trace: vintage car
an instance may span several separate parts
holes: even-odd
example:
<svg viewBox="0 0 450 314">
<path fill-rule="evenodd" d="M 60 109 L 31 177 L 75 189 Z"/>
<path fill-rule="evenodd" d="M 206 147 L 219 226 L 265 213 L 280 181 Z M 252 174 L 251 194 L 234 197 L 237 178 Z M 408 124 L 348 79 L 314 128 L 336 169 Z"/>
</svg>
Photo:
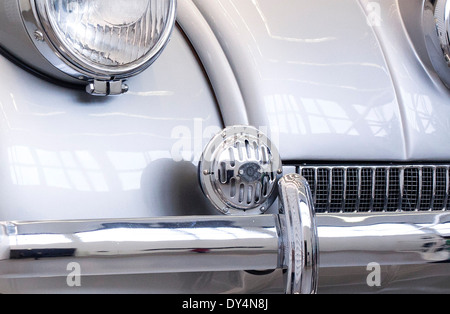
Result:
<svg viewBox="0 0 450 314">
<path fill-rule="evenodd" d="M 450 293 L 450 71 L 450 0 L 5 0 L 0 2 L 0 193 L 0 293 L 252 293 Z"/>
</svg>

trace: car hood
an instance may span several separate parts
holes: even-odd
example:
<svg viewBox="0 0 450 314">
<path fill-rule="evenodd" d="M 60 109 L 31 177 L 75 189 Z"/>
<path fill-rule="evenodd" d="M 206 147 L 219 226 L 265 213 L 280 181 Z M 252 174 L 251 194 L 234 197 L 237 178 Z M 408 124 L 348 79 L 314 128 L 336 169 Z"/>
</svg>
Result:
<svg viewBox="0 0 450 314">
<path fill-rule="evenodd" d="M 219 39 L 235 74 L 244 99 L 246 118 L 250 124 L 267 131 L 278 146 L 283 159 L 295 161 L 308 160 L 382 160 L 386 161 L 449 160 L 450 152 L 447 147 L 450 122 L 449 91 L 442 86 L 418 58 L 402 21 L 402 13 L 396 1 L 387 1 L 374 12 L 369 1 L 339 1 L 323 0 L 313 1 L 287 0 L 281 5 L 271 0 L 246 1 L 234 0 L 194 0 L 197 6 Z"/>
</svg>

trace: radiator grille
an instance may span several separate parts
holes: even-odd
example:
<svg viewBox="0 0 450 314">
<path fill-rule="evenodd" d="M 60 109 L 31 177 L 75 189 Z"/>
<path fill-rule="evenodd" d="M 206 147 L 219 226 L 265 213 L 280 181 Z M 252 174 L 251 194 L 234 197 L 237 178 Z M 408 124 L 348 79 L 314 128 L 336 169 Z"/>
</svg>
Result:
<svg viewBox="0 0 450 314">
<path fill-rule="evenodd" d="M 313 196 L 316 212 L 320 213 L 331 212 L 369 212 L 374 211 L 383 212 L 414 211 L 431 211 L 446 210 L 450 208 L 449 187 L 449 165 L 368 165 L 364 166 L 348 165 L 296 165 L 296 171 L 307 179 L 310 185 Z"/>
</svg>

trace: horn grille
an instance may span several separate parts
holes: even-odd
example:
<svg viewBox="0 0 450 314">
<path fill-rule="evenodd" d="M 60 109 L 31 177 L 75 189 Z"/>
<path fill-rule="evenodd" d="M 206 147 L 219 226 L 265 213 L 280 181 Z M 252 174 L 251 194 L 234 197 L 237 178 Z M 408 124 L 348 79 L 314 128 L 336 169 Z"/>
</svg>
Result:
<svg viewBox="0 0 450 314">
<path fill-rule="evenodd" d="M 277 150 L 266 136 L 255 128 L 247 126 L 234 126 L 224 130 L 213 138 L 206 148 L 199 165 L 200 181 L 205 194 L 222 213 L 263 213 L 268 209 L 274 200 L 277 181 L 282 172 L 281 161 Z"/>
</svg>

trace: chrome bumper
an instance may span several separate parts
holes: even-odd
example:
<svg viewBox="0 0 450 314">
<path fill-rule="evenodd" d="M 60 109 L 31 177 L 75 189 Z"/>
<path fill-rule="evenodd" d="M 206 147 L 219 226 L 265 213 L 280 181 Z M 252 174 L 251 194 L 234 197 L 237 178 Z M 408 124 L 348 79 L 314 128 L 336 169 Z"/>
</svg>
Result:
<svg viewBox="0 0 450 314">
<path fill-rule="evenodd" d="M 249 270 L 253 271 L 279 269 L 285 269 L 285 293 L 314 293 L 317 289 L 317 262 L 318 250 L 317 233 L 311 196 L 306 180 L 298 175 L 287 175 L 279 181 L 279 190 L 282 201 L 279 215 L 236 216 L 168 217 L 161 218 L 94 221 L 4 222 L 0 223 L 0 279 L 67 276 L 70 265 L 78 265 L 81 276 L 101 275 L 144 274 Z"/>
<path fill-rule="evenodd" d="M 318 233 L 320 244 L 320 271 L 319 292 L 360 293 L 382 292 L 387 293 L 450 293 L 450 213 L 445 211 L 422 213 L 417 212 L 338 214 L 317 214 Z M 375 285 L 372 277 L 374 270 L 373 265 L 379 265 L 379 282 Z"/>
<path fill-rule="evenodd" d="M 284 274 L 284 293 L 343 292 L 450 292 L 450 268 L 447 264 L 450 260 L 450 213 L 444 211 L 424 213 L 398 213 L 314 214 L 309 187 L 305 179 L 297 174 L 283 176 L 279 183 L 279 194 L 280 211 L 279 215 L 168 217 L 146 219 L 31 222 L 0 222 L 0 279 L 51 277 L 66 277 L 69 273 L 68 265 L 78 264 L 81 276 L 100 275 L 118 275 L 237 271 L 241 270 L 260 271 L 280 269 L 276 274 Z M 379 265 L 380 282 L 370 282 L 374 270 L 373 265 Z"/>
</svg>

